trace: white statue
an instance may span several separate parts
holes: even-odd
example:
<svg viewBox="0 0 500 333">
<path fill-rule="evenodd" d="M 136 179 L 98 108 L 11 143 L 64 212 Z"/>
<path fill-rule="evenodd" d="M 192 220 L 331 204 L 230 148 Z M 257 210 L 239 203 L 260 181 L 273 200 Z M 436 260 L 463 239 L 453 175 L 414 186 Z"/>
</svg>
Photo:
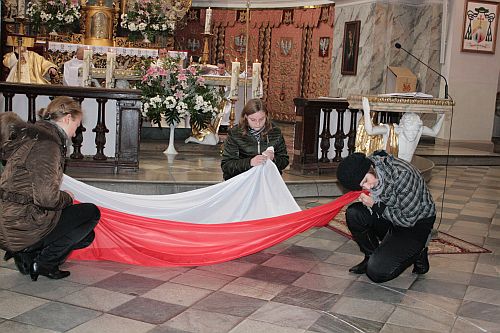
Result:
<svg viewBox="0 0 500 333">
<path fill-rule="evenodd" d="M 423 125 L 423 123 L 418 114 L 411 112 L 403 113 L 399 124 L 393 124 L 398 140 L 398 158 L 411 162 L 413 156 L 422 134 L 434 137 L 438 134 L 442 126 L 444 119 L 444 114 L 439 114 L 436 124 L 431 128 Z M 370 106 L 367 98 L 363 97 L 362 101 L 363 107 L 365 127 L 366 132 L 370 135 L 382 135 L 384 147 L 386 147 L 390 132 L 390 125 L 385 124 L 373 126 L 372 120 L 370 116 Z"/>
</svg>

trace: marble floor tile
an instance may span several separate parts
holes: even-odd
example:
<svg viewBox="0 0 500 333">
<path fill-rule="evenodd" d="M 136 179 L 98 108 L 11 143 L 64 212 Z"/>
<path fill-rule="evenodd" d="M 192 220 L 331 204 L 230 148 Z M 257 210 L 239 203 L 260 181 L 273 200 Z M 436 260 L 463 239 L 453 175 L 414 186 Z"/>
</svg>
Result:
<svg viewBox="0 0 500 333">
<path fill-rule="evenodd" d="M 326 263 L 319 263 L 313 267 L 308 273 L 328 276 L 354 280 L 360 276 L 349 273 L 348 269 L 346 266 L 334 264 Z M 345 263 L 345 260 L 340 262 Z M 341 258 L 337 258 L 340 260 L 343 260 Z M 328 260 L 333 257 L 332 255 Z"/>
<path fill-rule="evenodd" d="M 48 300 L 31 296 L 9 291 L 5 290 L 0 290 L 0 318 L 10 319 L 15 317 L 49 302 Z"/>
<path fill-rule="evenodd" d="M 500 290 L 500 279 L 493 277 L 484 275 L 476 274 L 472 274 L 470 284 L 471 286 L 475 286 L 489 289 Z"/>
<path fill-rule="evenodd" d="M 406 327 L 401 326 L 392 324 L 385 324 L 379 332 L 380 333 L 443 333 L 440 331 L 432 331 L 418 328 Z"/>
<path fill-rule="evenodd" d="M 4 289 L 10 289 L 21 284 L 30 283 L 30 282 L 23 278 L 21 274 L 16 270 L 18 269 L 10 269 L 2 267 L 0 267 L 0 274 L 1 288 Z"/>
<path fill-rule="evenodd" d="M 295 286 L 313 290 L 321 291 L 338 294 L 342 294 L 353 282 L 353 281 L 349 279 L 345 279 L 334 277 L 327 276 L 307 273 L 301 277 L 296 281 L 292 284 Z"/>
<path fill-rule="evenodd" d="M 409 327 L 439 332 L 447 332 L 451 330 L 455 321 L 456 316 L 452 313 L 438 312 L 433 309 L 408 308 L 402 306 L 398 306 L 388 319 L 386 323 L 405 327 Z"/>
<path fill-rule="evenodd" d="M 217 290 L 235 279 L 235 277 L 227 275 L 209 271 L 198 269 L 192 269 L 175 277 L 169 280 L 170 282 L 201 288 L 213 290 Z"/>
<path fill-rule="evenodd" d="M 108 311 L 135 298 L 135 296 L 128 295 L 104 289 L 93 287 L 87 287 L 64 297 L 59 301 L 66 303 L 91 309 L 99 311 Z"/>
<path fill-rule="evenodd" d="M 274 254 L 268 253 L 262 251 L 254 254 L 243 257 L 236 259 L 236 261 L 240 261 L 252 263 L 256 264 L 260 264 L 268 260 L 272 257 L 274 256 Z"/>
<path fill-rule="evenodd" d="M 466 293 L 463 300 L 468 300 L 500 306 L 500 290 L 497 290 L 472 286 L 468 286 Z"/>
<path fill-rule="evenodd" d="M 210 271 L 231 276 L 241 276 L 256 267 L 257 265 L 252 263 L 232 261 L 206 266 L 200 266 L 199 269 L 202 270 Z"/>
<path fill-rule="evenodd" d="M 57 331 L 46 329 L 39 327 L 34 326 L 12 321 L 3 321 L 5 322 L 0 322 L 0 332 L 17 333 L 57 333 Z"/>
<path fill-rule="evenodd" d="M 295 245 L 305 247 L 325 250 L 328 251 L 334 251 L 341 246 L 346 242 L 346 239 L 337 240 L 333 240 L 317 238 L 310 237 L 302 240 L 296 243 L 295 244 Z"/>
<path fill-rule="evenodd" d="M 246 319 L 240 323 L 229 332 L 232 333 L 304 333 L 306 330 L 301 329 L 280 326 L 269 323 L 248 319 Z"/>
<path fill-rule="evenodd" d="M 36 283 L 29 281 L 28 283 L 22 284 L 16 286 L 11 288 L 11 290 L 21 293 L 47 299 L 56 300 L 73 293 L 86 287 L 87 286 L 65 280 L 52 280 L 45 277 L 39 277 Z M 23 275 L 22 279 L 28 279 L 29 277 Z"/>
<path fill-rule="evenodd" d="M 228 332 L 242 320 L 240 317 L 227 314 L 217 313 L 190 308 L 166 323 L 165 326 L 187 332 L 220 333 L 224 333 Z"/>
<path fill-rule="evenodd" d="M 469 318 L 458 316 L 452 329 L 452 333 L 486 333 L 484 332 L 493 333 L 500 333 L 500 327 L 498 323 Z"/>
<path fill-rule="evenodd" d="M 338 314 L 325 313 L 309 328 L 308 332 L 331 333 L 377 333 L 381 330 L 383 323 L 355 317 Z"/>
<path fill-rule="evenodd" d="M 103 313 L 96 311 L 62 303 L 50 302 L 22 314 L 12 319 L 15 321 L 27 324 L 57 331 L 66 331 L 95 318 L 101 315 Z"/>
<path fill-rule="evenodd" d="M 495 323 L 500 324 L 500 306 L 480 302 L 470 301 L 464 301 L 458 312 L 458 315 L 468 318 L 472 318 Z"/>
<path fill-rule="evenodd" d="M 327 258 L 332 255 L 333 251 L 329 250 L 320 249 L 309 247 L 305 247 L 294 245 L 292 245 L 280 253 L 280 254 L 284 255 L 293 256 L 304 259 L 309 260 L 314 260 L 321 261 Z"/>
<path fill-rule="evenodd" d="M 163 281 L 168 281 L 173 278 L 190 270 L 192 268 L 180 267 L 144 267 L 133 267 L 123 272 L 123 273 L 135 275 Z"/>
<path fill-rule="evenodd" d="M 67 281 L 71 281 L 80 284 L 91 285 L 98 282 L 108 278 L 119 273 L 112 270 L 108 270 L 95 267 L 91 269 L 86 265 L 82 265 L 74 263 L 70 266 L 71 275 L 67 279 Z"/>
<path fill-rule="evenodd" d="M 285 269 L 302 272 L 307 272 L 311 270 L 316 264 L 316 263 L 308 260 L 295 258 L 293 257 L 282 255 L 276 255 L 265 262 L 261 265 L 277 268 Z"/>
<path fill-rule="evenodd" d="M 174 317 L 187 309 L 187 307 L 175 304 L 172 304 L 140 297 L 137 297 L 117 307 L 108 312 L 108 313 L 122 317 L 153 324 L 161 324 Z"/>
<path fill-rule="evenodd" d="M 271 267 L 261 266 L 257 266 L 243 275 L 243 277 L 246 277 L 264 281 L 281 284 L 289 284 L 293 282 L 303 275 L 303 272 L 294 271 L 285 269 Z"/>
<path fill-rule="evenodd" d="M 287 304 L 315 310 L 324 311 L 328 311 L 336 302 L 340 296 L 336 294 L 292 286 L 290 286 L 285 289 L 279 292 L 272 300 L 274 302 Z"/>
<path fill-rule="evenodd" d="M 321 313 L 307 308 L 280 303 L 268 302 L 259 309 L 250 315 L 249 318 L 250 319 L 266 322 L 280 326 L 304 329 L 308 329 L 321 315 Z"/>
<path fill-rule="evenodd" d="M 466 285 L 461 284 L 430 279 L 417 279 L 414 283 L 409 289 L 412 290 L 427 293 L 433 293 L 437 295 L 458 299 L 462 299 L 464 297 L 467 287 Z"/>
<path fill-rule="evenodd" d="M 281 284 L 268 282 L 244 277 L 240 277 L 221 288 L 220 291 L 228 293 L 260 299 L 265 300 L 270 300 L 288 286 Z"/>
<path fill-rule="evenodd" d="M 395 309 L 396 307 L 391 304 L 379 301 L 366 300 L 362 299 L 347 297 L 341 297 L 330 311 L 335 314 L 341 314 L 383 323 L 385 323 Z"/>
<path fill-rule="evenodd" d="M 84 333 L 95 332 L 118 333 L 145 333 L 151 330 L 154 326 L 154 325 L 126 318 L 116 316 L 108 314 L 105 314 L 92 320 L 86 322 L 68 331 L 68 333 Z"/>
<path fill-rule="evenodd" d="M 412 308 L 424 309 L 433 310 L 437 312 L 450 313 L 456 313 L 461 304 L 462 300 L 437 295 L 433 293 L 427 293 L 410 290 L 407 290 L 400 304 L 407 307 Z"/>
<path fill-rule="evenodd" d="M 215 292 L 197 303 L 191 308 L 210 312 L 214 312 L 241 317 L 246 317 L 268 302 L 259 299 L 250 297 L 236 295 L 224 292 Z"/>
<path fill-rule="evenodd" d="M 115 291 L 124 294 L 134 295 L 135 296 L 142 295 L 164 283 L 164 281 L 160 280 L 152 279 L 130 274 L 120 273 L 98 282 L 93 285 L 95 287 Z"/>
<path fill-rule="evenodd" d="M 384 287 L 374 283 L 369 283 L 354 281 L 341 295 L 355 298 L 359 298 L 385 302 L 397 305 L 401 302 L 405 295 L 406 290 L 402 289 L 392 288 L 384 288 Z"/>
<path fill-rule="evenodd" d="M 165 302 L 170 303 L 186 306 L 190 306 L 198 301 L 203 298 L 212 293 L 212 291 L 206 289 L 193 287 L 174 283 L 166 282 L 160 286 L 151 290 L 148 292 L 142 295 L 143 297 Z"/>
</svg>

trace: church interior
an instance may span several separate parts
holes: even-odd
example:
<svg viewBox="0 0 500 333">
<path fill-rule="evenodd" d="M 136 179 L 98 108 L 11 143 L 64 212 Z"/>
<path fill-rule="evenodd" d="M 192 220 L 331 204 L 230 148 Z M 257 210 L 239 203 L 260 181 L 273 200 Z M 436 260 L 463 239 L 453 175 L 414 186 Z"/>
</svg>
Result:
<svg viewBox="0 0 500 333">
<path fill-rule="evenodd" d="M 397 332 L 420 333 L 443 332 L 500 332 L 500 72 L 500 0 L 313 0 L 309 1 L 109 0 L 4 0 L 1 7 L 0 48 L 3 64 L 0 73 L 0 112 L 14 112 L 27 122 L 36 123 L 36 110 L 47 106 L 54 96 L 70 96 L 81 102 L 84 120 L 69 144 L 65 174 L 79 181 L 106 191 L 143 195 L 171 195 L 222 184 L 221 156 L 229 130 L 236 126 L 246 101 L 259 97 L 283 134 L 291 164 L 280 175 L 300 209 L 307 210 L 329 203 L 347 192 L 339 183 L 335 173 L 340 161 L 355 151 L 371 152 L 382 147 L 394 155 L 408 153 L 410 162 L 421 172 L 435 201 L 437 211 L 435 249 L 429 254 L 430 272 L 417 276 L 409 268 L 391 282 L 373 283 L 367 276 L 349 273 L 349 268 L 364 258 L 355 243 L 342 227 L 342 214 L 324 226 L 314 227 L 253 254 L 219 263 L 203 265 L 162 267 L 134 265 L 111 261 L 89 261 L 70 258 L 63 266 L 73 273 L 66 279 L 57 281 L 41 277 L 36 283 L 19 274 L 13 262 L 0 261 L 0 332 L 149 332 L 153 333 L 334 332 Z M 193 70 L 195 80 L 202 80 L 218 101 L 209 119 L 195 112 L 173 116 L 145 109 L 148 71 L 161 62 Z M 402 136 L 390 142 L 404 113 L 417 113 L 424 134 L 407 147 Z M 29 68 L 8 60 L 23 53 Z M 386 134 L 375 136 L 369 130 L 381 130 L 388 123 Z M 60 9 L 67 18 L 46 15 Z M 216 72 L 221 59 L 225 65 L 224 72 Z M 468 40 L 469 26 L 474 32 Z"/>
</svg>

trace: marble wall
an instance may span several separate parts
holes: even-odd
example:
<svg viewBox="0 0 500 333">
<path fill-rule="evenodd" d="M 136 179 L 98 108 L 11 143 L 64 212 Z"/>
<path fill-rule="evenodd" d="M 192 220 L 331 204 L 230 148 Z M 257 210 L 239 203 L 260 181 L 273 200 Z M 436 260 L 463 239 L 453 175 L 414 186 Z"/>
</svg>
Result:
<svg viewBox="0 0 500 333">
<path fill-rule="evenodd" d="M 337 6 L 335 11 L 334 40 L 332 52 L 332 71 L 330 89 L 330 96 L 346 97 L 352 94 L 377 94 L 386 92 L 386 82 L 387 66 L 400 66 L 409 68 L 418 78 L 417 90 L 437 96 L 439 95 L 440 77 L 401 50 L 395 49 L 394 45 L 397 41 L 407 50 L 439 72 L 440 68 L 439 58 L 440 52 L 442 7 L 440 3 L 426 1 L 404 4 L 397 1 L 374 1 L 367 3 Z M 361 25 L 357 71 L 357 75 L 342 75 L 341 70 L 344 27 L 345 22 L 360 20 Z"/>
</svg>

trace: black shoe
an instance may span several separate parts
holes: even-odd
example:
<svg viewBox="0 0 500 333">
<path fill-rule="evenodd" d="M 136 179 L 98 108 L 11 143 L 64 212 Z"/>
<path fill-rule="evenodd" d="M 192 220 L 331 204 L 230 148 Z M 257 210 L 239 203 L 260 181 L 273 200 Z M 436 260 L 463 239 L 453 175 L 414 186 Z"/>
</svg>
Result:
<svg viewBox="0 0 500 333">
<path fill-rule="evenodd" d="M 365 256 L 365 257 L 362 262 L 354 266 L 349 269 L 349 272 L 356 274 L 365 274 L 367 270 L 367 266 L 369 258 L 369 256 Z"/>
<path fill-rule="evenodd" d="M 417 259 L 414 263 L 414 267 L 413 268 L 412 273 L 419 274 L 424 274 L 428 272 L 430 267 L 429 261 L 428 258 L 428 249 L 427 247 L 422 250 L 422 251 Z"/>
<path fill-rule="evenodd" d="M 26 275 L 30 273 L 30 267 L 33 261 L 34 255 L 33 253 L 21 251 L 20 252 L 16 252 L 12 254 L 13 259 L 14 257 L 15 264 L 17 268 L 21 274 Z"/>
<path fill-rule="evenodd" d="M 4 261 L 9 261 L 12 257 L 13 259 L 14 253 L 10 251 L 6 251 L 4 255 Z"/>
<path fill-rule="evenodd" d="M 59 270 L 59 267 L 57 266 L 50 268 L 41 264 L 40 264 L 36 261 L 35 261 L 31 264 L 29 272 L 32 281 L 37 281 L 39 275 L 41 275 L 51 279 L 62 279 L 67 277 L 71 274 L 70 273 L 69 271 L 65 271 Z"/>
</svg>

